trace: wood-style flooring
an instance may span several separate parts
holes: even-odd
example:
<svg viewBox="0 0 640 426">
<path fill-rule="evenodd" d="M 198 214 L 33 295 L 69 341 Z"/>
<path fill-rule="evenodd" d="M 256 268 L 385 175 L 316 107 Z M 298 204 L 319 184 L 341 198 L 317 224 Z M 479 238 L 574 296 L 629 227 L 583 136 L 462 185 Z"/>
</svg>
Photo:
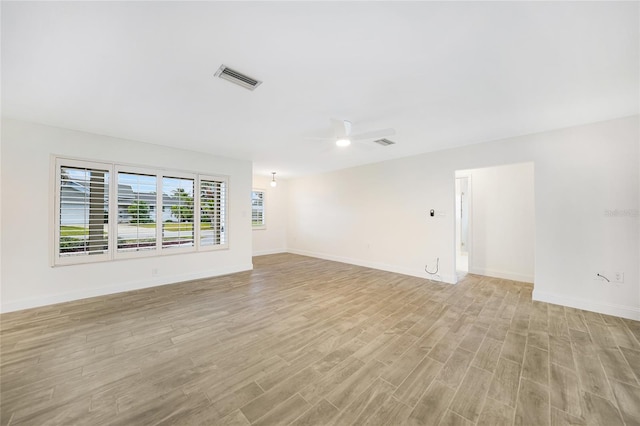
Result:
<svg viewBox="0 0 640 426">
<path fill-rule="evenodd" d="M 77 301 L 1 315 L 1 425 L 151 425 L 155 424 L 208 425 L 356 425 L 476 425 L 640 425 L 640 323 L 531 300 L 532 285 L 471 275 L 455 286 L 351 265 L 288 254 L 255 257 L 254 271 Z"/>
</svg>

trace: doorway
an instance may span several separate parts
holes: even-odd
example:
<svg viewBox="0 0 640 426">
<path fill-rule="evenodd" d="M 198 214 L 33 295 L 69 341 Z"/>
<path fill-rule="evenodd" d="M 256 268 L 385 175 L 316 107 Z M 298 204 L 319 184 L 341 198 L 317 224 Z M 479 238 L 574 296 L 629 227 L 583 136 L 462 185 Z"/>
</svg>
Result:
<svg viewBox="0 0 640 426">
<path fill-rule="evenodd" d="M 455 252 L 456 272 L 458 280 L 466 274 L 487 276 L 522 282 L 534 283 L 535 257 L 535 194 L 534 163 L 529 162 L 455 171 Z"/>
<path fill-rule="evenodd" d="M 470 204 L 471 176 L 456 175 L 455 184 L 455 201 L 456 245 L 456 273 L 459 279 L 469 272 L 469 258 L 470 252 L 469 248 L 470 242 L 469 222 L 470 214 Z"/>
</svg>

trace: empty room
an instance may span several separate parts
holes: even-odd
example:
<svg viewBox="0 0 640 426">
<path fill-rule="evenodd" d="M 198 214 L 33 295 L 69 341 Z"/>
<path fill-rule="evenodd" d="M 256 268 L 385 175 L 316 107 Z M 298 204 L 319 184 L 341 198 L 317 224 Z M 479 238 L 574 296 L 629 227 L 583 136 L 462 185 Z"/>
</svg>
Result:
<svg viewBox="0 0 640 426">
<path fill-rule="evenodd" d="M 317 2 L 132 1 L 115 2 L 1 1 L 0 278 L 0 425 L 636 425 L 640 425 L 640 2 L 399 2 L 395 1 Z"/>
</svg>

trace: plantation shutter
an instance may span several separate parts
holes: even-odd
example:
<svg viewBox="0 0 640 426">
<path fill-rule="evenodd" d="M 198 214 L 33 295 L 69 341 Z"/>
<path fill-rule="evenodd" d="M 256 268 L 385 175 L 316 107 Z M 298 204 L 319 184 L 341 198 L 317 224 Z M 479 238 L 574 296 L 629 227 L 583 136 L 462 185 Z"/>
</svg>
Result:
<svg viewBox="0 0 640 426">
<path fill-rule="evenodd" d="M 208 179 L 202 178 L 200 182 L 200 246 L 212 246 L 223 245 L 227 243 L 226 232 L 226 195 L 227 186 L 225 181 L 221 180 Z"/>
<path fill-rule="evenodd" d="M 108 220 L 109 170 L 96 168 L 70 167 L 61 165 L 59 169 L 59 184 L 58 257 L 89 256 L 102 255 L 108 253 Z"/>
<path fill-rule="evenodd" d="M 118 199 L 117 213 L 117 248 L 119 253 L 126 252 L 134 252 L 156 250 L 157 245 L 156 236 L 157 217 L 162 218 L 162 210 L 158 211 L 157 200 L 157 176 L 151 175 L 123 172 L 118 172 L 117 201 Z"/>
<path fill-rule="evenodd" d="M 189 178 L 171 177 L 162 177 L 163 208 L 170 217 L 164 217 L 162 223 L 162 249 L 194 246 L 194 179 Z"/>
</svg>

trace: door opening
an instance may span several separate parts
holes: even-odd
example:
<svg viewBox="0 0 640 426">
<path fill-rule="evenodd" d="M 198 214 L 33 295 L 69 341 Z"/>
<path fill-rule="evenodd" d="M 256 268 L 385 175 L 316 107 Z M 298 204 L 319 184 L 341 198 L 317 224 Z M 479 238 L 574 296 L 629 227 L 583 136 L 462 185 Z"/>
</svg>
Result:
<svg viewBox="0 0 640 426">
<path fill-rule="evenodd" d="M 535 194 L 534 163 L 528 162 L 473 169 L 459 170 L 455 171 L 455 230 L 454 251 L 457 278 L 461 279 L 465 274 L 479 275 L 521 282 L 534 283 L 535 259 Z"/>
<path fill-rule="evenodd" d="M 470 176 L 461 176 L 455 178 L 455 187 L 456 201 L 455 205 L 456 239 L 456 271 L 459 278 L 467 274 L 469 270 L 469 247 L 470 243 L 469 238 L 469 219 L 470 197 Z"/>
</svg>

